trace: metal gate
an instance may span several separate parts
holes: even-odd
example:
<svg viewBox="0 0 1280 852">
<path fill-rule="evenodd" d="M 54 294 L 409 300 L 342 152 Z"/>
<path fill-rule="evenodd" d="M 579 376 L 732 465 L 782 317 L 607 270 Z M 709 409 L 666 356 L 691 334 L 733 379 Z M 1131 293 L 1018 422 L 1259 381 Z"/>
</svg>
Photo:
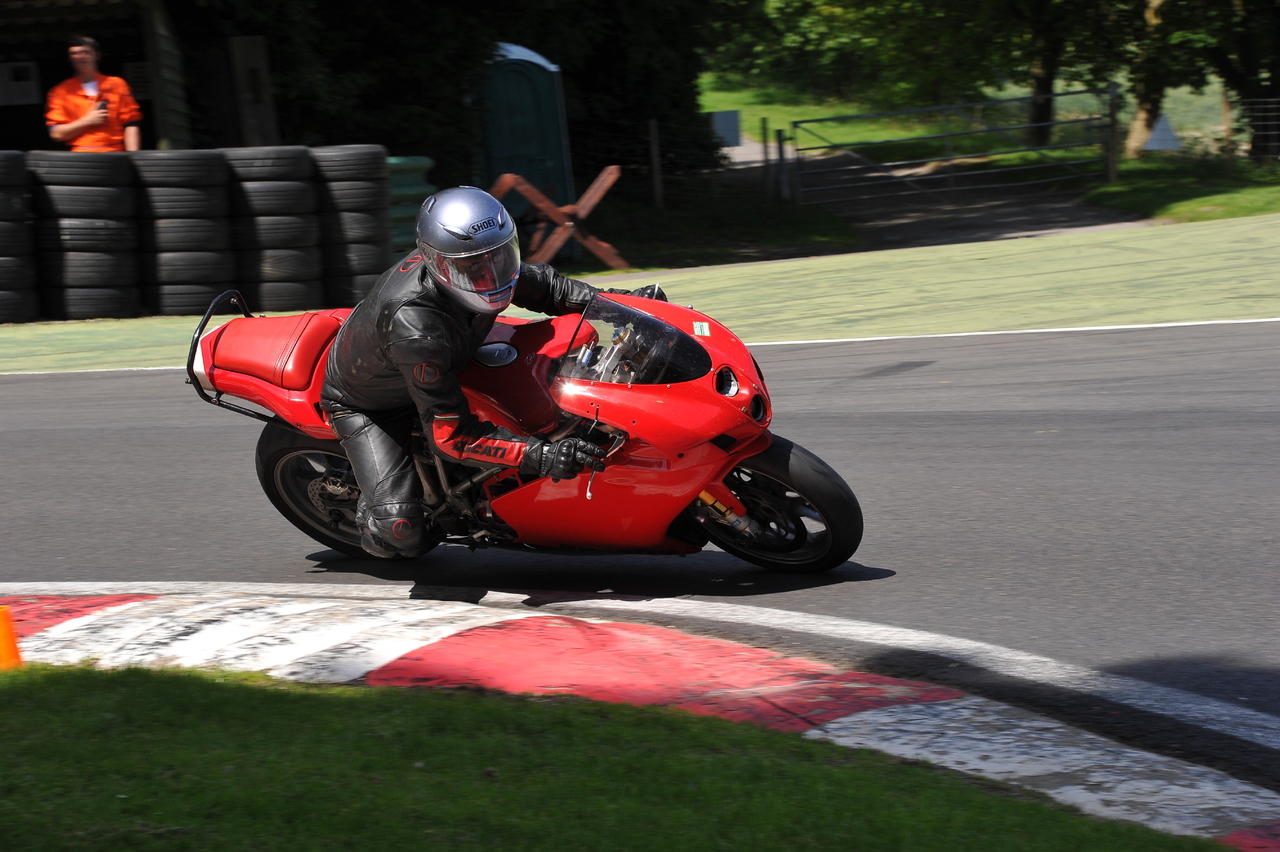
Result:
<svg viewBox="0 0 1280 852">
<path fill-rule="evenodd" d="M 796 121 L 792 123 L 793 157 L 783 191 L 803 205 L 955 191 L 1021 187 L 1038 184 L 1103 180 L 1114 169 L 1117 95 L 1113 87 L 1054 94 L 1053 121 L 1032 123 L 1027 118 L 1034 96 L 868 114 Z"/>
</svg>

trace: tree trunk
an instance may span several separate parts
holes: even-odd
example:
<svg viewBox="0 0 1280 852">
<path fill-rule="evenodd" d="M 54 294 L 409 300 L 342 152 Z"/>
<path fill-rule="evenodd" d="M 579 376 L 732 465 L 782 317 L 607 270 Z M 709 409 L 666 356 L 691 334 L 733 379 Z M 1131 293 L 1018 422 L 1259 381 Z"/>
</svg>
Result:
<svg viewBox="0 0 1280 852">
<path fill-rule="evenodd" d="M 1124 152 L 1127 159 L 1137 159 L 1141 156 L 1143 147 L 1147 142 L 1160 115 L 1165 91 L 1165 87 L 1156 74 L 1139 74 L 1133 86 L 1133 92 L 1135 99 L 1135 115 L 1130 124 Z"/>
<path fill-rule="evenodd" d="M 1146 39 L 1138 58 L 1131 67 L 1132 87 L 1136 108 L 1125 145 L 1125 156 L 1129 159 L 1139 159 L 1160 115 L 1164 94 L 1167 87 L 1160 54 L 1169 47 L 1156 35 L 1162 22 L 1160 8 L 1166 0 L 1147 0 L 1144 16 L 1146 32 Z"/>
<path fill-rule="evenodd" d="M 1207 49 L 1205 55 L 1227 87 L 1236 93 L 1252 130 L 1249 153 L 1250 159 L 1274 162 L 1280 155 L 1280 77 L 1280 53 L 1273 43 L 1274 34 L 1280 27 L 1280 2 L 1271 1 L 1249 5 L 1242 2 L 1235 3 L 1240 25 L 1236 27 L 1224 38 Z M 1271 104 L 1258 104 L 1258 100 L 1270 100 Z"/>
<path fill-rule="evenodd" d="M 1054 88 L 1066 42 L 1056 22 L 1050 18 L 1051 11 L 1046 3 L 1035 3 L 1029 21 L 1031 36 L 1033 59 L 1031 66 L 1031 84 L 1032 94 L 1026 138 L 1028 147 L 1036 147 L 1050 144 L 1053 129 L 1051 125 L 1055 117 Z"/>
</svg>

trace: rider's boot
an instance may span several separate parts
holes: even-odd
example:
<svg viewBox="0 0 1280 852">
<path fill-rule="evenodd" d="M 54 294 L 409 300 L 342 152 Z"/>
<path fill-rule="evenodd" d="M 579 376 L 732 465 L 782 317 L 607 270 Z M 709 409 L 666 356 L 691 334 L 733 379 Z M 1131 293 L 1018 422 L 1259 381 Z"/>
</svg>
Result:
<svg viewBox="0 0 1280 852">
<path fill-rule="evenodd" d="M 385 505 L 369 508 L 361 498 L 355 520 L 361 532 L 361 546 L 368 553 L 379 558 L 412 558 L 421 555 L 423 544 L 424 525 L 420 509 L 415 506 Z"/>
</svg>

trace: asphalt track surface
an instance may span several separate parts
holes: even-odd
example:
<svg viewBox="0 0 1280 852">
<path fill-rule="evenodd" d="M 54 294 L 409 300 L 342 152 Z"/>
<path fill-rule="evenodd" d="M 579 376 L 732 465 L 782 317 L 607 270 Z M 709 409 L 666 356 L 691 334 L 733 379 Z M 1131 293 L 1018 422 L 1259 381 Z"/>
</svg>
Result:
<svg viewBox="0 0 1280 852">
<path fill-rule="evenodd" d="M 200 403 L 177 371 L 0 376 L 4 529 L 0 581 L 196 580 L 252 582 L 413 583 L 416 596 L 476 601 L 488 592 L 525 592 L 546 603 L 586 598 L 683 596 L 878 622 L 982 641 L 1196 693 L 1280 717 L 1280 495 L 1280 325 L 1260 324 L 757 347 L 775 401 L 775 430 L 821 455 L 848 480 L 863 502 L 868 534 L 853 563 L 817 578 L 768 575 L 714 550 L 684 559 L 630 556 L 557 556 L 442 548 L 420 563 L 383 563 L 345 558 L 313 543 L 277 516 L 258 488 L 253 468 L 256 423 Z M 764 628 L 685 621 L 682 626 L 886 673 L 927 678 L 1033 708 L 1122 740 L 1219 767 L 1274 789 L 1280 787 L 1280 753 L 1143 712 L 932 657 Z"/>
</svg>

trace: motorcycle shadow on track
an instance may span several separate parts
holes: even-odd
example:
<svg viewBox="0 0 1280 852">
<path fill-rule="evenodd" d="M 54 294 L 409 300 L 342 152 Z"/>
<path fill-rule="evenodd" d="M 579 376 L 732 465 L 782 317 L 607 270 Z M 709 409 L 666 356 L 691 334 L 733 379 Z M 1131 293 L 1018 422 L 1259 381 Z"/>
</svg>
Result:
<svg viewBox="0 0 1280 852">
<path fill-rule="evenodd" d="M 567 555 L 536 553 L 471 553 L 464 547 L 441 546 L 426 559 L 392 561 L 355 559 L 327 549 L 306 557 L 316 563 L 310 574 L 340 575 L 349 574 L 389 581 L 415 581 L 410 597 L 478 603 L 489 591 L 526 594 L 530 605 L 601 599 L 646 599 L 686 596 L 753 597 L 827 586 L 884 579 L 895 576 L 895 572 L 851 561 L 833 570 L 818 574 L 789 574 L 764 571 L 722 552 L 708 551 L 682 559 L 622 554 Z"/>
</svg>

